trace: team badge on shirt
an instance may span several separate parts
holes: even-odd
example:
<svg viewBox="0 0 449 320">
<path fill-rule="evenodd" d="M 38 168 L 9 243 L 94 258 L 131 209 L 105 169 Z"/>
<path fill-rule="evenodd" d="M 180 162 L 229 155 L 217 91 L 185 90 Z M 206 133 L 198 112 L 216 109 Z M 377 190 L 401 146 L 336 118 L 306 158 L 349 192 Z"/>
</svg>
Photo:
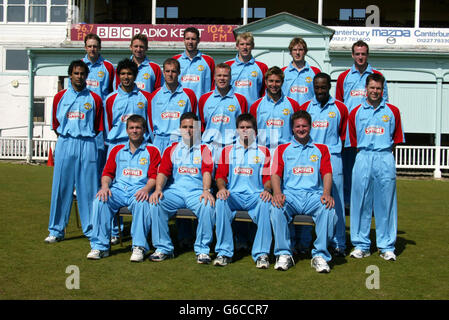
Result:
<svg viewBox="0 0 449 320">
<path fill-rule="evenodd" d="M 256 164 L 261 162 L 261 158 L 258 156 L 254 156 L 253 161 L 255 162 L 253 163 L 257 163 Z"/>
<path fill-rule="evenodd" d="M 84 105 L 84 109 L 89 110 L 93 107 L 92 106 L 90 103 L 85 103 Z"/>
<path fill-rule="evenodd" d="M 99 71 L 97 74 L 97 76 L 101 78 L 104 77 L 105 73 L 103 71 Z"/>
<path fill-rule="evenodd" d="M 257 71 L 252 71 L 251 74 L 252 77 L 257 77 L 258 75 Z"/>
<path fill-rule="evenodd" d="M 309 159 L 311 160 L 309 161 L 315 162 L 319 160 L 317 159 L 319 159 L 317 155 L 311 155 Z"/>
<path fill-rule="evenodd" d="M 142 165 L 146 165 L 148 162 L 147 158 L 140 158 L 139 160 L 139 164 Z"/>
<path fill-rule="evenodd" d="M 144 79 L 147 80 L 150 78 L 150 74 L 149 73 L 145 73 L 143 76 Z"/>
<path fill-rule="evenodd" d="M 312 78 L 309 76 L 305 78 L 305 80 L 307 83 L 311 83 L 312 82 Z"/>
<path fill-rule="evenodd" d="M 228 109 L 230 112 L 234 112 L 236 109 L 237 108 L 233 105 L 230 105 L 229 104 Z"/>
<path fill-rule="evenodd" d="M 145 105 L 144 104 L 143 102 L 139 102 L 137 105 L 137 106 L 139 109 L 143 109 Z"/>
<path fill-rule="evenodd" d="M 289 116 L 288 115 L 290 114 L 290 110 L 286 108 L 282 110 L 283 115 Z"/>
<path fill-rule="evenodd" d="M 336 117 L 336 113 L 332 111 L 328 113 L 329 118 L 335 118 Z"/>
<path fill-rule="evenodd" d="M 197 68 L 198 71 L 204 71 L 204 69 L 205 69 L 203 65 L 199 65 Z"/>
<path fill-rule="evenodd" d="M 201 162 L 201 157 L 193 157 L 193 163 L 196 164 L 200 164 Z"/>
<path fill-rule="evenodd" d="M 388 115 L 383 115 L 382 117 L 382 121 L 387 122 L 391 119 L 390 118 Z"/>
<path fill-rule="evenodd" d="M 179 100 L 178 103 L 179 108 L 180 107 L 184 107 L 186 105 L 186 101 L 184 100 Z"/>
</svg>

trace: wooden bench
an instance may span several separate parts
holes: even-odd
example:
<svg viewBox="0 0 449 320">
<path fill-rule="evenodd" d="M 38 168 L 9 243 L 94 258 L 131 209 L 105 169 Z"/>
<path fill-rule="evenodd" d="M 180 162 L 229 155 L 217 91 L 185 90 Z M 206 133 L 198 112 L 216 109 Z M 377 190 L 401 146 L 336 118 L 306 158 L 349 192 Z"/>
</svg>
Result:
<svg viewBox="0 0 449 320">
<path fill-rule="evenodd" d="M 295 215 L 293 221 L 293 225 L 309 225 L 313 226 L 314 224 L 312 217 L 307 215 Z M 178 210 L 175 217 L 179 219 L 189 219 L 193 220 L 198 219 L 190 209 L 183 208 Z M 237 211 L 234 219 L 235 221 L 252 222 L 252 220 L 249 215 L 247 211 Z M 132 216 L 131 212 L 129 211 L 127 207 L 121 207 L 116 217 L 125 216 Z M 118 222 L 120 246 L 122 246 L 122 231 L 119 223 Z"/>
</svg>

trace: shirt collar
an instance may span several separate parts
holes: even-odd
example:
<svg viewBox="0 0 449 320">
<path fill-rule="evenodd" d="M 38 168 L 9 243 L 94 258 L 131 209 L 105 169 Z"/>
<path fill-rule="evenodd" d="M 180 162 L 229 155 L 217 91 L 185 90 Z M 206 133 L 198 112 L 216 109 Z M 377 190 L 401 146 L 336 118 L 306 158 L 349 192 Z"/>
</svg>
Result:
<svg viewBox="0 0 449 320">
<path fill-rule="evenodd" d="M 179 140 L 178 144 L 181 149 L 189 150 L 194 149 L 200 149 L 201 147 L 201 143 L 198 143 L 194 144 L 190 147 L 184 142 L 182 138 L 180 138 L 180 142 Z"/>
<path fill-rule="evenodd" d="M 232 97 L 234 94 L 234 87 L 232 86 L 230 86 L 230 89 L 225 96 L 221 96 L 220 92 L 218 90 L 216 86 L 214 90 L 213 92 L 215 93 L 213 93 L 214 97 Z"/>
<path fill-rule="evenodd" d="M 290 71 L 295 71 L 295 70 L 300 72 L 304 70 L 305 71 L 309 69 L 310 67 L 310 66 L 306 60 L 303 68 L 299 70 L 293 65 L 293 60 L 289 65 L 287 70 Z"/>
<path fill-rule="evenodd" d="M 94 64 L 89 59 L 87 54 L 86 54 L 83 59 L 84 62 L 88 65 L 94 65 L 101 64 L 104 60 L 104 59 L 100 54 Z"/>
<path fill-rule="evenodd" d="M 243 145 L 241 143 L 239 138 L 238 136 L 235 142 L 235 148 L 238 149 L 245 149 Z M 247 149 L 253 149 L 251 150 L 257 149 L 257 145 L 256 138 L 248 147 Z"/>
<path fill-rule="evenodd" d="M 169 92 L 168 93 L 172 94 L 171 90 L 167 87 L 165 81 L 162 87 L 163 89 L 164 94 L 165 93 Z M 181 83 L 178 83 L 177 89 L 176 87 L 174 94 L 175 93 L 181 93 L 183 88 L 182 87 Z"/>
<path fill-rule="evenodd" d="M 335 104 L 335 98 L 334 98 L 331 96 L 329 96 L 329 99 L 323 108 L 323 109 L 326 108 L 330 105 Z M 312 99 L 312 104 L 316 105 L 321 108 L 321 103 L 318 101 L 317 100 L 315 96 Z"/>
<path fill-rule="evenodd" d="M 368 63 L 367 67 L 364 72 L 365 73 L 369 73 L 369 74 L 373 73 L 373 71 L 372 66 Z M 354 63 L 351 68 L 351 73 L 359 73 L 358 69 L 354 66 L 356 65 Z"/>
<path fill-rule="evenodd" d="M 140 66 L 145 65 L 149 65 L 150 62 L 147 56 L 145 56 L 145 58 L 140 65 Z M 131 55 L 130 58 L 130 60 L 134 61 L 133 60 L 133 55 Z"/>
<path fill-rule="evenodd" d="M 118 91 L 120 95 L 129 95 L 136 94 L 138 93 L 140 89 L 139 90 L 136 84 L 134 84 L 133 90 L 130 92 L 129 93 L 122 89 L 121 85 L 119 85 L 117 91 Z"/>
<path fill-rule="evenodd" d="M 240 60 L 239 58 L 239 54 L 237 53 L 235 60 L 235 63 L 240 64 L 253 64 L 255 63 L 255 59 L 252 55 L 251 58 L 247 63 L 246 61 L 246 63 Z"/>
<path fill-rule="evenodd" d="M 300 147 L 305 148 L 313 147 L 313 140 L 311 136 L 309 136 L 309 141 L 304 145 L 300 143 L 296 140 L 294 136 L 292 136 L 291 141 L 293 147 L 296 148 Z"/>
<path fill-rule="evenodd" d="M 284 93 L 281 90 L 281 95 L 280 99 L 276 102 L 275 103 L 269 95 L 268 94 L 266 89 L 265 95 L 265 99 L 271 103 L 276 104 L 282 103 L 285 97 Z"/>
<path fill-rule="evenodd" d="M 192 59 L 187 55 L 186 51 L 183 52 L 181 56 L 183 59 L 192 60 L 192 61 L 197 58 L 201 58 L 202 54 L 200 50 L 199 49 L 197 53 Z"/>
<path fill-rule="evenodd" d="M 374 107 L 368 103 L 367 99 L 365 99 L 362 104 L 362 107 L 365 109 L 373 109 L 374 111 Z M 383 97 L 379 105 L 375 110 L 379 110 L 385 108 L 386 106 L 386 101 Z"/>
<path fill-rule="evenodd" d="M 143 141 L 140 146 L 136 149 L 136 151 L 139 150 L 144 150 L 147 144 L 145 141 Z M 129 140 L 123 144 L 126 146 L 122 149 L 125 150 L 130 152 L 130 144 Z"/>
</svg>

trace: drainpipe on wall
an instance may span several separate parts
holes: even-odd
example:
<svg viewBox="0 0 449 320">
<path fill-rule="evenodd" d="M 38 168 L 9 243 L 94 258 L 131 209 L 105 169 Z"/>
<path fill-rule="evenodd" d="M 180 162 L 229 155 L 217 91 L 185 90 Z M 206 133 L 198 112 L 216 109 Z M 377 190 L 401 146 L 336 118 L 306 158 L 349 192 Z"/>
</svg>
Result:
<svg viewBox="0 0 449 320">
<path fill-rule="evenodd" d="M 436 79 L 437 83 L 436 92 L 436 112 L 435 135 L 435 145 L 436 149 L 435 158 L 435 163 L 434 178 L 441 178 L 442 176 L 440 167 L 441 165 L 441 144 L 442 122 L 442 114 L 443 102 L 442 98 L 443 92 L 443 77 L 440 72 Z M 440 69 L 439 67 L 439 71 L 443 71 Z"/>
<path fill-rule="evenodd" d="M 27 163 L 31 163 L 32 159 L 33 149 L 33 136 L 34 124 L 33 119 L 34 97 L 34 66 L 33 55 L 29 49 L 27 50 L 28 58 L 28 64 L 29 86 L 29 108 L 28 113 L 29 117 L 28 122 L 27 148 L 26 153 L 26 159 Z"/>
</svg>

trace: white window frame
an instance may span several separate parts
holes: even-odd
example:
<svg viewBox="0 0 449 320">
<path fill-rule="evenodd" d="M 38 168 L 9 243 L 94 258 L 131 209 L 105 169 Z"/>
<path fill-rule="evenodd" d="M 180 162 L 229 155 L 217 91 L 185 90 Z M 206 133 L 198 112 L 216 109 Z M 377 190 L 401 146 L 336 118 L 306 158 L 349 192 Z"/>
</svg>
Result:
<svg viewBox="0 0 449 320">
<path fill-rule="evenodd" d="M 68 10 L 70 5 L 71 0 L 67 0 L 67 3 L 64 5 L 53 5 L 51 0 L 46 0 L 46 4 L 38 5 L 33 6 L 46 6 L 46 22 L 34 22 L 30 21 L 29 13 L 30 9 L 33 5 L 30 4 L 31 0 L 25 0 L 23 4 L 9 4 L 9 0 L 3 0 L 3 21 L 0 22 L 0 25 L 5 24 L 16 24 L 25 25 L 29 24 L 34 25 L 47 25 L 52 24 L 62 25 L 66 24 L 66 21 L 62 22 L 51 22 L 51 7 L 66 7 L 66 10 Z M 18 22 L 11 22 L 7 21 L 7 12 L 9 6 L 25 6 L 25 14 L 24 21 Z M 68 11 L 67 13 L 67 19 L 69 16 Z"/>
</svg>

